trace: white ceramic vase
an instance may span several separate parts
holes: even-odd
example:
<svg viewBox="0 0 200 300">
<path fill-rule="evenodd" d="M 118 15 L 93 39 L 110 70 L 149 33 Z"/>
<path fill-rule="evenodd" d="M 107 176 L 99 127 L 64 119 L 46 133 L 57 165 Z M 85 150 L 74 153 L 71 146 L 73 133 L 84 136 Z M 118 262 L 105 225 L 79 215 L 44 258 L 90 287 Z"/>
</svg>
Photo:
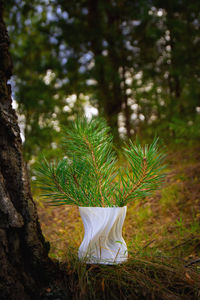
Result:
<svg viewBox="0 0 200 300">
<path fill-rule="evenodd" d="M 126 244 L 122 236 L 122 229 L 126 214 L 127 206 L 123 207 L 79 207 L 80 214 L 83 222 L 85 231 L 84 238 L 79 249 L 78 255 L 80 259 L 89 264 L 116 264 L 121 263 L 127 260 L 128 255 L 127 248 Z"/>
</svg>

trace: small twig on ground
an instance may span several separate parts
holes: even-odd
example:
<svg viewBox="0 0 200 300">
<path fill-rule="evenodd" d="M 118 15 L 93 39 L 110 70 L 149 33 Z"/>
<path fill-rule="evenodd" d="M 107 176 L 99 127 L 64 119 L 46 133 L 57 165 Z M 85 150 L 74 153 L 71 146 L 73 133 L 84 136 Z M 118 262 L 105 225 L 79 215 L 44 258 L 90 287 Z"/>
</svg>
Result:
<svg viewBox="0 0 200 300">
<path fill-rule="evenodd" d="M 157 240 L 154 240 L 156 239 L 152 240 L 149 242 L 141 249 L 136 253 L 136 255 L 140 253 L 142 249 L 143 251 L 145 249 L 155 241 Z"/>
<path fill-rule="evenodd" d="M 173 250 L 177 248 L 186 244 L 194 239 L 194 237 L 193 237 L 189 239 L 171 248 L 170 250 Z"/>
<path fill-rule="evenodd" d="M 200 263 L 200 258 L 193 260 L 185 265 L 184 267 L 187 267 L 194 264 L 199 263 Z"/>
</svg>

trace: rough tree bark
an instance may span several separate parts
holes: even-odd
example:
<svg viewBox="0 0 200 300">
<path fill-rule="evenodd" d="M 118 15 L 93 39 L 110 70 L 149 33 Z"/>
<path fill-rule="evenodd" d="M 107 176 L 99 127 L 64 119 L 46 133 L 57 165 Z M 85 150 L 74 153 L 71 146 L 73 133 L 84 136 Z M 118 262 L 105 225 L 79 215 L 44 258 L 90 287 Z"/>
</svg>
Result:
<svg viewBox="0 0 200 300">
<path fill-rule="evenodd" d="M 29 183 L 23 161 L 22 154 L 22 146 L 19 127 L 18 127 L 16 114 L 11 105 L 11 86 L 7 83 L 12 74 L 12 64 L 8 49 L 9 44 L 9 40 L 5 25 L 3 21 L 2 12 L 2 1 L 0 0 L 0 299 L 24 300 L 25 299 L 39 299 L 38 292 L 40 288 L 48 278 L 48 274 L 52 273 L 56 267 L 48 257 L 48 243 L 45 242 L 39 225 L 36 207 L 31 195 Z"/>
</svg>

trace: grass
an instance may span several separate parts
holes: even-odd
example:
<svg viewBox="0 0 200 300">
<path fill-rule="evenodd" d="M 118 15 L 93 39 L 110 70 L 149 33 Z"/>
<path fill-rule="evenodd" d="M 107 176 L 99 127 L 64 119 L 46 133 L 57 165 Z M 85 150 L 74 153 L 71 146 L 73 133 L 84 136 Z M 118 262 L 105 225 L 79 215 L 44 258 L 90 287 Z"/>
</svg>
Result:
<svg viewBox="0 0 200 300">
<path fill-rule="evenodd" d="M 111 266 L 95 265 L 87 265 L 78 261 L 76 253 L 71 248 L 65 259 L 66 263 L 61 266 L 69 272 L 70 276 L 69 287 L 74 299 L 198 299 L 200 286 L 199 276 L 195 269 L 189 268 L 184 268 L 181 262 L 177 261 L 175 265 L 173 259 L 158 256 L 151 256 L 131 255 L 127 263 L 120 265 Z"/>
<path fill-rule="evenodd" d="M 127 216 L 124 224 L 123 235 L 127 243 L 129 252 L 129 259 L 127 263 L 117 266 L 87 265 L 79 262 L 77 258 L 77 252 L 84 233 L 83 225 L 76 207 L 48 207 L 37 197 L 38 210 L 43 233 L 51 245 L 50 256 L 60 262 L 60 267 L 68 271 L 70 287 L 74 299 L 192 299 L 200 299 L 200 265 L 198 261 L 200 254 L 200 180 L 200 145 L 194 145 L 190 148 L 173 149 L 168 153 L 168 173 L 163 187 L 149 198 L 134 202 L 128 205 Z"/>
</svg>

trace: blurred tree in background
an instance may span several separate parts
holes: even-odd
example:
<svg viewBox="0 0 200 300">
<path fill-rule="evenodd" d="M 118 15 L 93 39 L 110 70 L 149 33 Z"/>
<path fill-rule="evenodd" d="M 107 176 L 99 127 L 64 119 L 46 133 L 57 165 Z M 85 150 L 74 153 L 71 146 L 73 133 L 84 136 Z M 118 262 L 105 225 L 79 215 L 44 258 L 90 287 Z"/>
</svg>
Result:
<svg viewBox="0 0 200 300">
<path fill-rule="evenodd" d="M 200 22 L 200 1 L 194 0 L 189 2 L 185 0 L 175 0 L 161 1 L 157 0 L 147 1 L 142 0 L 134 1 L 126 0 L 100 1 L 86 0 L 72 1 L 58 0 L 18 0 L 6 2 L 6 17 L 12 44 L 11 50 L 15 68 L 13 81 L 14 89 L 14 97 L 24 132 L 24 148 L 25 158 L 27 162 L 38 155 L 42 148 L 50 156 L 60 155 L 60 150 L 55 146 L 60 137 L 60 126 L 65 125 L 74 119 L 76 115 L 84 112 L 89 115 L 98 113 L 106 118 L 113 131 L 117 143 L 120 138 L 133 137 L 137 134 L 146 139 L 152 137 L 156 132 L 167 141 L 173 140 L 180 142 L 198 138 L 200 134 L 200 40 L 199 36 Z"/>
</svg>

